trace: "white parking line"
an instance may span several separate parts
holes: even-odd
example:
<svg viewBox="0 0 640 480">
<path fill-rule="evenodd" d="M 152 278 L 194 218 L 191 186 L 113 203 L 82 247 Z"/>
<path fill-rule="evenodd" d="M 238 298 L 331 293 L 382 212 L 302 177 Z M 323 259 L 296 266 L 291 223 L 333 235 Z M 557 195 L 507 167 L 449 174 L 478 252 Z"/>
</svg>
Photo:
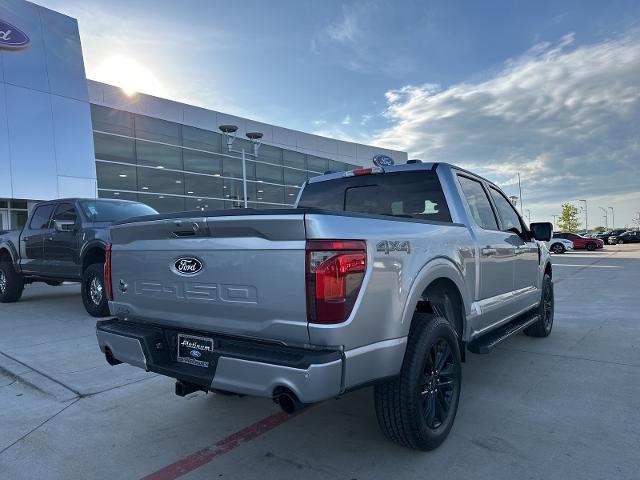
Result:
<svg viewBox="0 0 640 480">
<path fill-rule="evenodd" d="M 596 268 L 621 268 L 621 266 L 603 265 L 588 265 L 568 264 L 554 263 L 553 266 L 556 267 L 575 267 Z"/>
</svg>

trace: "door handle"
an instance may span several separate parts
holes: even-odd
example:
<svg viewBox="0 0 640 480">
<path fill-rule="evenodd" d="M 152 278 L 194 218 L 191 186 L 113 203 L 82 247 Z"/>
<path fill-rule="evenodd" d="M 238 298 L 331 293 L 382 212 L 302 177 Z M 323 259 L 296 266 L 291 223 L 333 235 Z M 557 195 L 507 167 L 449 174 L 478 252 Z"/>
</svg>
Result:
<svg viewBox="0 0 640 480">
<path fill-rule="evenodd" d="M 53 241 L 53 237 L 49 236 L 51 237 L 49 237 L 44 238 L 48 241 Z"/>
<path fill-rule="evenodd" d="M 482 248 L 481 252 L 483 256 L 491 256 L 496 254 L 497 252 L 498 251 L 494 248 L 486 247 L 484 248 Z"/>
<path fill-rule="evenodd" d="M 25 242 L 27 242 L 29 239 L 29 237 L 24 237 L 21 239 Z"/>
</svg>

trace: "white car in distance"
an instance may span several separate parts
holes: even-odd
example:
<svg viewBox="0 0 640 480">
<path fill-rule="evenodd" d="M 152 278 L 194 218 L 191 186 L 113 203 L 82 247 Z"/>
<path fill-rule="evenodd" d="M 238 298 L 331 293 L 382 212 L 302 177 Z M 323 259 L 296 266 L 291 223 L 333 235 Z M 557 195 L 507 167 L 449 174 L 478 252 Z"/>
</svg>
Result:
<svg viewBox="0 0 640 480">
<path fill-rule="evenodd" d="M 573 250 L 574 246 L 572 241 L 562 238 L 552 237 L 550 241 L 545 242 L 549 251 L 555 254 L 561 254 L 567 251 Z"/>
</svg>

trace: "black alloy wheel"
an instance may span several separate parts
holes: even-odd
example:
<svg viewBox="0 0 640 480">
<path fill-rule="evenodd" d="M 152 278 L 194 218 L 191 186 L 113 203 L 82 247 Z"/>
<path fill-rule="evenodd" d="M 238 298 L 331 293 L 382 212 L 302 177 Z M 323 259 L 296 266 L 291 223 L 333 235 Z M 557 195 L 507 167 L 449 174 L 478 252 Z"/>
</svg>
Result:
<svg viewBox="0 0 640 480">
<path fill-rule="evenodd" d="M 525 334 L 532 337 L 547 337 L 551 332 L 553 327 L 554 313 L 554 292 L 552 278 L 546 273 L 543 278 L 542 292 L 541 299 L 538 310 L 538 314 L 539 320 L 524 330 Z"/>
<path fill-rule="evenodd" d="M 455 395 L 455 389 L 458 384 L 456 380 L 456 370 L 454 362 L 454 353 L 445 339 L 438 337 L 425 359 L 425 365 L 423 371 L 423 382 L 420 394 L 422 401 L 423 410 L 427 427 L 433 430 L 438 429 L 448 417 Z"/>
</svg>

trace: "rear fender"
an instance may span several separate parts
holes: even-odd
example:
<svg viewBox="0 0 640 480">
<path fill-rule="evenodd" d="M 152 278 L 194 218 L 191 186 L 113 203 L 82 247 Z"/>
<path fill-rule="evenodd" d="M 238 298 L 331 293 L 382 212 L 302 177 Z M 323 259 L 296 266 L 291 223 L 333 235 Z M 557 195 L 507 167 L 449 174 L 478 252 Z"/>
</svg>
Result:
<svg viewBox="0 0 640 480">
<path fill-rule="evenodd" d="M 403 336 L 408 336 L 415 311 L 425 289 L 436 280 L 444 278 L 453 282 L 456 286 L 462 299 L 464 316 L 462 320 L 463 324 L 463 341 L 467 335 L 467 318 L 470 314 L 470 310 L 472 301 L 465 283 L 463 274 L 453 261 L 445 257 L 439 257 L 430 261 L 421 269 L 412 285 L 405 308 L 403 312 L 402 322 Z"/>
</svg>

